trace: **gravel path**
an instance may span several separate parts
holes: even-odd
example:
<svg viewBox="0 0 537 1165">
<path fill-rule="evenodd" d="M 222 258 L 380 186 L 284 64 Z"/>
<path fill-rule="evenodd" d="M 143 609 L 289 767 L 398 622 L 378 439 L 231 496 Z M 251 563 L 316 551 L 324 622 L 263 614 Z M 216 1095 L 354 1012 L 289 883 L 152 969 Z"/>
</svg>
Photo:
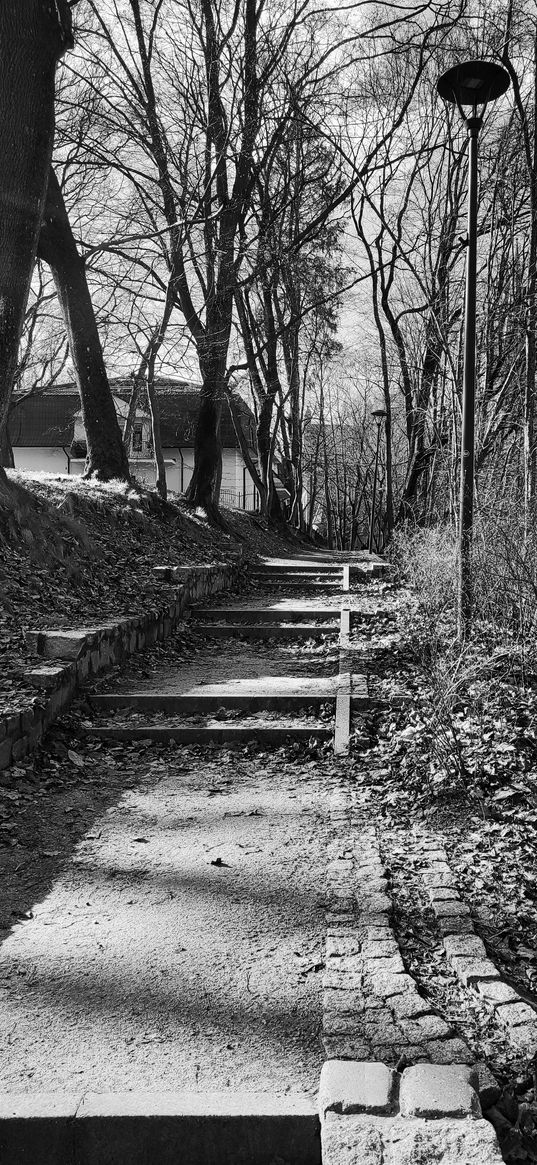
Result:
<svg viewBox="0 0 537 1165">
<path fill-rule="evenodd" d="M 41 901 L 15 927 L 0 949 L 0 1009 L 7 1040 L 0 1058 L 0 1090 L 18 1092 L 98 1091 L 217 1091 L 232 1088 L 256 1092 L 316 1094 L 324 1054 L 321 1041 L 326 851 L 326 810 L 331 768 L 299 747 L 264 752 L 258 747 L 227 749 L 145 747 L 92 744 L 86 765 L 101 757 L 103 784 L 111 767 L 119 793 L 106 811 L 98 811 Z M 100 688 L 182 691 L 201 683 L 285 684 L 289 676 L 301 677 L 307 692 L 315 682 L 332 682 L 337 670 L 337 644 L 287 643 L 206 642 L 194 626 L 95 685 Z M 255 606 L 281 602 L 275 594 L 248 597 Z M 90 746 L 74 739 L 71 746 L 78 755 Z M 333 596 L 334 609 L 341 606 L 342 595 Z"/>
<path fill-rule="evenodd" d="M 278 688 L 282 677 L 302 677 L 307 685 L 314 672 L 337 677 L 337 652 L 335 646 L 301 646 L 299 655 L 295 641 L 282 643 L 280 647 L 267 647 L 261 642 L 257 644 L 229 639 L 224 644 L 211 641 L 200 650 L 192 661 L 176 662 L 171 655 L 170 666 L 157 662 L 152 666 L 141 659 L 122 669 L 116 683 L 104 678 L 97 685 L 101 691 L 155 691 L 187 694 L 200 687 L 221 685 L 223 689 L 252 685 L 253 691 L 258 683 Z M 177 650 L 180 658 L 185 653 L 180 641 Z M 169 646 L 169 656 L 173 649 L 172 641 Z"/>
<path fill-rule="evenodd" d="M 46 898 L 3 944 L 0 959 L 0 1006 L 7 1042 L 0 1065 L 0 1089 L 23 1091 L 220 1090 L 230 1087 L 260 1092 L 316 1091 L 322 1059 L 320 1039 L 324 851 L 320 791 L 312 768 L 282 763 L 277 756 L 256 761 L 230 750 L 216 760 L 208 751 L 168 750 L 167 759 L 139 762 L 140 783 L 96 821 Z M 127 757 L 126 778 L 133 776 Z"/>
</svg>

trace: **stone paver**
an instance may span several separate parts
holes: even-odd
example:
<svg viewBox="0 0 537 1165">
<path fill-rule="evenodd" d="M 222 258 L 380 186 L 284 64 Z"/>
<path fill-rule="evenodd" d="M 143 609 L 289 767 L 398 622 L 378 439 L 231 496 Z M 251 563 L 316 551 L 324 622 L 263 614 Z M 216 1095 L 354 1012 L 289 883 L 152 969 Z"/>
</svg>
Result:
<svg viewBox="0 0 537 1165">
<path fill-rule="evenodd" d="M 391 903 L 386 872 L 380 856 L 375 830 L 368 824 L 357 792 L 344 780 L 333 792 L 329 808 L 330 841 L 327 852 L 327 880 L 330 894 L 327 915 L 326 963 L 323 984 L 323 1041 L 327 1057 L 334 1059 L 358 1058 L 361 1049 L 367 1048 L 367 1059 L 394 1066 L 401 1056 L 444 1064 L 469 1062 L 472 1058 L 468 1047 L 420 994 L 414 981 L 406 972 L 390 922 Z M 333 926 L 337 916 L 337 931 Z"/>
<path fill-rule="evenodd" d="M 502 1165 L 502 1158 L 493 1128 L 486 1120 L 468 1122 L 445 1119 L 441 1121 L 411 1120 L 365 1116 L 341 1116 L 329 1114 L 322 1128 L 322 1153 L 323 1165 L 434 1165 Z"/>
<path fill-rule="evenodd" d="M 365 1063 L 345 1060 L 328 1060 L 323 1066 L 321 1074 L 319 1094 L 319 1110 L 322 1118 L 329 1112 L 383 1114 L 393 1112 L 396 1096 L 396 1073 L 377 1061 Z"/>
<path fill-rule="evenodd" d="M 476 1073 L 466 1065 L 429 1065 L 419 1064 L 406 1069 L 402 1077 L 400 1089 L 400 1114 L 407 1117 L 439 1118 L 444 1117 L 479 1117 L 481 1113 L 478 1097 L 473 1085 L 477 1082 Z"/>
<path fill-rule="evenodd" d="M 319 1106 L 322 1129 L 322 1165 L 447 1165 L 499 1165 L 502 1160 L 495 1132 L 490 1123 L 482 1119 L 479 1102 L 474 1086 L 478 1080 L 478 1072 L 463 1065 L 453 1065 L 443 1068 L 436 1065 L 422 1064 L 406 1069 L 399 1080 L 398 1073 L 382 1072 L 383 1064 L 328 1064 L 322 1072 Z M 386 1105 L 383 1112 L 356 1111 L 364 1099 Z"/>
</svg>

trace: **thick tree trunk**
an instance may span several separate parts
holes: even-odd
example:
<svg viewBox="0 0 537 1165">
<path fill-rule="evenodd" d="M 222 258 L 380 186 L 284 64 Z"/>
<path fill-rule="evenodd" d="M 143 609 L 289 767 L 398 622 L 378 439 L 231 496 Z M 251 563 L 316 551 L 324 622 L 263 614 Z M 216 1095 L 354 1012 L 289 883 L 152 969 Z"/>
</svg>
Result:
<svg viewBox="0 0 537 1165">
<path fill-rule="evenodd" d="M 13 450 L 6 425 L 0 432 L 0 466 L 7 468 L 15 468 Z"/>
<path fill-rule="evenodd" d="M 218 509 L 221 475 L 222 457 L 220 434 L 220 422 L 223 403 L 226 391 L 226 368 L 234 298 L 232 266 L 229 253 L 219 273 L 220 284 L 207 317 L 205 336 L 197 345 L 202 384 L 199 409 L 194 440 L 194 471 L 185 496 L 186 501 L 195 506 L 203 508 L 212 522 L 221 523 Z"/>
<path fill-rule="evenodd" d="M 10 496 L 10 484 L 4 469 L 1 465 L 0 467 L 0 501 Z"/>
<path fill-rule="evenodd" d="M 194 471 L 185 495 L 186 500 L 193 505 L 203 508 L 211 520 L 219 521 L 218 500 L 221 460 L 220 421 L 224 388 L 224 369 L 213 369 L 213 375 L 208 371 L 204 374 L 200 397 L 200 403 L 196 426 L 194 447 L 195 451 Z"/>
<path fill-rule="evenodd" d="M 0 431 L 5 427 L 17 363 L 19 346 L 43 213 L 54 137 L 54 83 L 56 62 L 71 40 L 70 10 L 65 0 L 57 0 L 53 5 L 41 0 L 4 0 L 0 5 L 0 155 L 2 160 L 0 178 Z M 7 480 L 4 473 L 1 484 L 5 491 Z"/>
<path fill-rule="evenodd" d="M 78 251 L 68 218 L 61 190 L 54 172 L 50 169 L 47 198 L 37 253 L 50 266 L 64 317 L 69 341 L 69 346 L 81 399 L 82 415 L 87 441 L 87 455 L 85 476 L 94 476 L 102 480 L 117 478 L 129 481 L 129 466 L 109 384 L 83 260 Z"/>
</svg>

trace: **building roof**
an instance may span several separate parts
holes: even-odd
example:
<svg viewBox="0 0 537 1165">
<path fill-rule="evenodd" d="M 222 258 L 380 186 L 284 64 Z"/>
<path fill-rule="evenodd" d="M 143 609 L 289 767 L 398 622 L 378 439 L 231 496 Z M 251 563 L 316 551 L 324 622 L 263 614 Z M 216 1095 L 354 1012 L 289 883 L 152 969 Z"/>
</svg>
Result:
<svg viewBox="0 0 537 1165">
<path fill-rule="evenodd" d="M 80 397 L 73 383 L 54 386 L 41 392 L 24 397 L 18 402 L 15 394 L 8 424 L 9 436 L 13 447 L 54 447 L 69 446 L 73 440 L 75 415 L 80 412 Z M 199 406 L 200 386 L 187 381 L 160 378 L 155 382 L 160 411 L 161 440 L 164 448 L 192 447 Z M 250 450 L 256 452 L 256 427 L 252 411 L 243 399 L 235 396 L 236 407 Z M 220 429 L 223 448 L 239 448 L 239 443 L 235 431 L 227 398 L 224 397 Z M 110 379 L 110 387 L 114 396 L 128 401 L 133 383 L 126 379 Z"/>
</svg>

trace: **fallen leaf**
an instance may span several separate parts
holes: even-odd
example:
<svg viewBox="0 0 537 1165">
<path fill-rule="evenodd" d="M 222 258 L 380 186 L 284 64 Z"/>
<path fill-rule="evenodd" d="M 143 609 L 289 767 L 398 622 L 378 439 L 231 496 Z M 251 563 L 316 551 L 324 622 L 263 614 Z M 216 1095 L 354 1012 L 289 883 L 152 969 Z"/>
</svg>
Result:
<svg viewBox="0 0 537 1165">
<path fill-rule="evenodd" d="M 67 755 L 70 760 L 79 768 L 84 767 L 84 759 L 77 753 L 72 750 L 68 750 Z"/>
</svg>

